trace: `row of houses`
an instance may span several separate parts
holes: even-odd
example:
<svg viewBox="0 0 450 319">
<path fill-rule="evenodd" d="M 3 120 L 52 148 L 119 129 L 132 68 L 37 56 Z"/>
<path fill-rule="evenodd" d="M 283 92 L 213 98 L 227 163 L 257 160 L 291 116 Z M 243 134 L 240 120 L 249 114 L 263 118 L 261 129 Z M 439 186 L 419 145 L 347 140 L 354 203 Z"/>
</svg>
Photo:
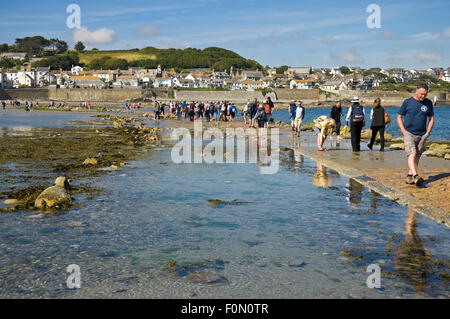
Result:
<svg viewBox="0 0 450 319">
<path fill-rule="evenodd" d="M 36 69 L 30 69 L 14 70 L 2 71 L 0 68 L 0 88 L 12 88 L 46 86 L 56 81 L 56 76 L 50 72 L 50 68 L 38 68 Z"/>
<path fill-rule="evenodd" d="M 48 68 L 38 68 L 34 69 L 28 64 L 20 70 L 14 70 L 0 71 L 0 87 L 5 88 L 34 87 L 44 87 L 48 85 L 55 84 L 61 87 L 74 88 L 115 88 L 161 87 L 184 88 L 225 88 L 231 90 L 245 90 L 249 91 L 271 87 L 288 87 L 292 89 L 307 89 L 320 88 L 327 91 L 352 90 L 368 90 L 377 88 L 383 80 L 373 74 L 364 77 L 362 69 L 352 68 L 352 74 L 343 75 L 339 67 L 328 69 L 315 70 L 311 67 L 291 67 L 283 74 L 277 74 L 275 70 L 270 69 L 267 75 L 261 71 L 243 70 L 230 70 L 230 72 L 218 72 L 208 69 L 191 69 L 189 75 L 176 73 L 174 69 L 168 70 L 136 68 L 130 68 L 126 70 L 101 70 L 85 71 L 83 67 L 73 66 L 71 71 L 52 71 Z M 370 69 L 396 79 L 400 82 L 412 78 L 416 78 L 428 70 L 423 71 L 395 69 Z M 450 70 L 438 70 L 440 79 L 450 82 Z"/>
</svg>

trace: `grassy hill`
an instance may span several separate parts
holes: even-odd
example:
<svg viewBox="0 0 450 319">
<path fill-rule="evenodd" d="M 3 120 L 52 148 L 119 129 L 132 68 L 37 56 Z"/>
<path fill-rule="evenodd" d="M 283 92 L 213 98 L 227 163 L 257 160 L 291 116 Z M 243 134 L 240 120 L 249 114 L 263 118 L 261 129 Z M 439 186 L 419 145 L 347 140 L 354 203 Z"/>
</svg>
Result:
<svg viewBox="0 0 450 319">
<path fill-rule="evenodd" d="M 178 70 L 193 68 L 212 68 L 218 71 L 230 70 L 230 67 L 257 70 L 263 70 L 263 67 L 257 62 L 253 60 L 247 59 L 232 51 L 216 47 L 210 47 L 202 50 L 193 48 L 181 49 L 160 49 L 152 47 L 147 47 L 142 49 L 103 51 L 93 50 L 79 53 L 79 61 L 86 66 L 97 69 L 120 68 L 127 66 L 154 68 L 159 64 L 164 68 L 174 68 Z"/>
<path fill-rule="evenodd" d="M 97 59 L 101 59 L 105 57 L 110 57 L 116 59 L 124 59 L 128 62 L 132 62 L 134 61 L 150 59 L 151 60 L 156 60 L 156 54 L 147 54 L 139 51 L 133 50 L 127 50 L 105 51 L 93 51 L 86 51 L 79 54 L 80 63 L 87 65 L 89 65 L 93 60 Z"/>
</svg>

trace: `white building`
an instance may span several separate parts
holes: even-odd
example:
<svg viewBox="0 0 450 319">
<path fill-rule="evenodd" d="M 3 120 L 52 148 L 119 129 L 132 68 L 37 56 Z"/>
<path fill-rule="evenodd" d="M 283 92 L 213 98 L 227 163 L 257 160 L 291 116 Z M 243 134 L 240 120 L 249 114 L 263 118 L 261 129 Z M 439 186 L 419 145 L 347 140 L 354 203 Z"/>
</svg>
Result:
<svg viewBox="0 0 450 319">
<path fill-rule="evenodd" d="M 80 73 L 84 71 L 84 70 L 85 69 L 80 66 L 73 66 L 71 69 L 71 74 L 74 75 L 78 75 L 76 76 L 80 75 Z"/>
<path fill-rule="evenodd" d="M 20 53 L 12 52 L 10 53 L 2 53 L 0 56 L 1 59 L 20 60 L 24 60 L 27 56 L 27 53 Z"/>
<path fill-rule="evenodd" d="M 93 76 L 98 77 L 106 82 L 112 82 L 116 80 L 116 76 L 114 72 L 112 71 L 98 71 L 93 73 Z"/>
<path fill-rule="evenodd" d="M 298 80 L 294 79 L 290 81 L 290 89 L 313 89 L 316 84 L 316 81 L 312 80 Z"/>
<path fill-rule="evenodd" d="M 444 71 L 444 73 L 441 79 L 444 81 L 449 82 L 450 82 L 450 72 L 446 71 Z"/>
<path fill-rule="evenodd" d="M 153 87 L 157 88 L 160 87 L 173 87 L 173 79 L 169 77 L 159 77 L 161 78 L 157 78 L 153 79 Z"/>
<path fill-rule="evenodd" d="M 116 81 L 113 85 L 123 87 L 138 87 L 140 86 L 140 82 L 138 78 L 135 76 L 131 76 L 125 75 L 123 76 L 119 76 Z"/>
</svg>

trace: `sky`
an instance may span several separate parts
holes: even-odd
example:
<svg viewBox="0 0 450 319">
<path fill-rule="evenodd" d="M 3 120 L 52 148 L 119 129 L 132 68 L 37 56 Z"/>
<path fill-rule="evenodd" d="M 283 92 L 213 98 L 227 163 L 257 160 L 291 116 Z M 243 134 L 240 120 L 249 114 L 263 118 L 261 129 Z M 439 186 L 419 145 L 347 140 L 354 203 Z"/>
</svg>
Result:
<svg viewBox="0 0 450 319">
<path fill-rule="evenodd" d="M 117 1 L 113 0 L 43 0 L 37 1 L 23 0 L 19 2 L 5 1 L 0 8 L 0 43 L 13 44 L 16 38 L 39 35 L 49 38 L 56 38 L 66 41 L 72 49 L 79 39 L 90 48 L 97 48 L 101 50 L 143 48 L 149 46 L 160 48 L 184 48 L 189 47 L 202 49 L 212 46 L 216 46 L 232 50 L 246 58 L 254 59 L 263 65 L 276 66 L 286 65 L 295 66 L 331 67 L 342 65 L 367 68 L 376 67 L 395 67 L 424 69 L 438 66 L 446 68 L 450 66 L 450 0 L 359 1 L 303 0 L 184 0 L 180 1 L 140 0 Z M 68 8 L 72 3 L 80 7 L 80 26 L 76 28 L 66 20 L 74 21 Z M 374 20 L 374 11 L 367 9 L 372 3 L 379 7 L 379 19 Z"/>
</svg>

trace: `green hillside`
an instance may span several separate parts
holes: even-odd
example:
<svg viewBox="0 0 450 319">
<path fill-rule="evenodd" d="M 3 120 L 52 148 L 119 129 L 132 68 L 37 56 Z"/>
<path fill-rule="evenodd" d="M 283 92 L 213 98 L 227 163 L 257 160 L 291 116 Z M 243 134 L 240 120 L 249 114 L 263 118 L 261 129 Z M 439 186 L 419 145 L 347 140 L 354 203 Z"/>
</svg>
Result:
<svg viewBox="0 0 450 319">
<path fill-rule="evenodd" d="M 152 47 L 141 49 L 110 51 L 100 51 L 96 50 L 83 52 L 79 53 L 79 62 L 93 69 L 109 69 L 122 68 L 126 66 L 151 68 L 154 69 L 160 64 L 164 69 L 173 68 L 180 70 L 194 68 L 212 68 L 218 71 L 223 71 L 228 70 L 232 67 L 245 69 L 262 70 L 263 68 L 259 63 L 253 60 L 246 59 L 232 51 L 216 47 L 210 47 L 203 50 L 194 48 L 180 49 L 160 49 Z"/>
</svg>

